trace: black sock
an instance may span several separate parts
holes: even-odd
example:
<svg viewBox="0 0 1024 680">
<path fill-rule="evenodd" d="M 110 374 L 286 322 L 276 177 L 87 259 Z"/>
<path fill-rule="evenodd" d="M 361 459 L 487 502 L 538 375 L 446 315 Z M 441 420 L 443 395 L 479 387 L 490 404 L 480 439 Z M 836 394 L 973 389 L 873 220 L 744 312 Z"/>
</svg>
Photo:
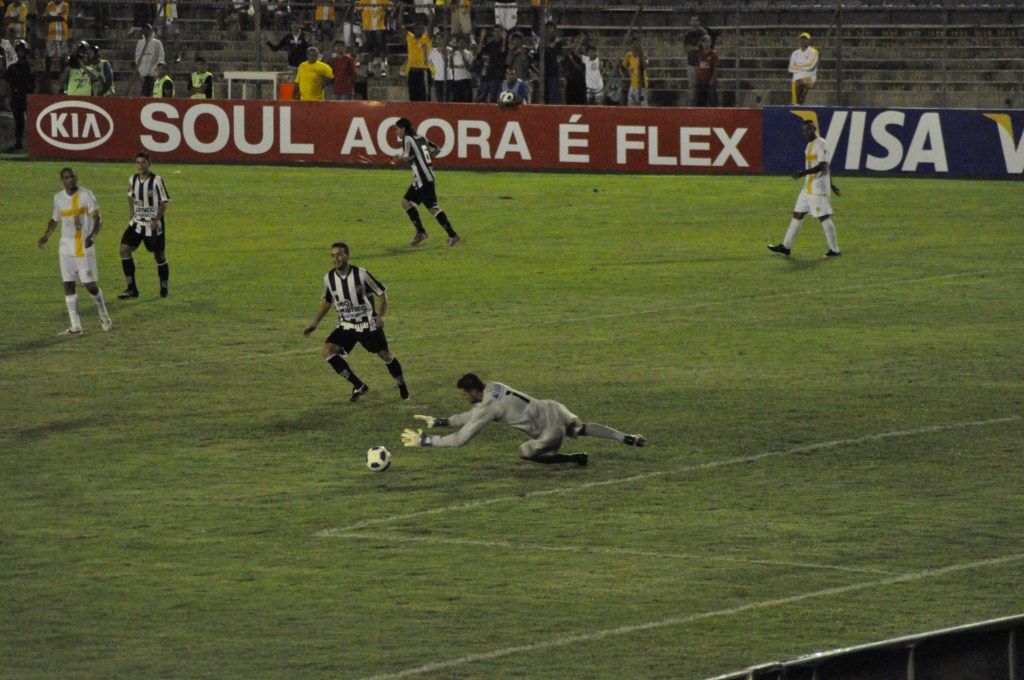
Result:
<svg viewBox="0 0 1024 680">
<path fill-rule="evenodd" d="M 353 373 L 345 360 L 340 355 L 334 354 L 326 360 L 336 372 L 342 377 L 352 383 L 354 387 L 359 387 L 363 385 L 362 381 Z"/>
<path fill-rule="evenodd" d="M 402 398 L 407 400 L 409 393 L 408 388 L 404 379 L 403 370 L 401 365 L 397 357 L 393 357 L 392 361 L 385 364 L 388 370 L 398 387 Z"/>
<path fill-rule="evenodd" d="M 442 210 L 435 214 L 435 217 L 438 222 L 444 229 L 451 238 L 457 235 L 445 212 Z"/>
<path fill-rule="evenodd" d="M 161 263 L 157 263 L 157 268 L 161 289 L 165 289 L 168 287 L 169 277 L 169 266 L 166 260 Z"/>
<path fill-rule="evenodd" d="M 133 258 L 130 256 L 121 260 L 122 268 L 126 281 L 128 289 L 136 290 L 135 277 L 135 264 Z"/>
<path fill-rule="evenodd" d="M 419 233 L 426 233 L 421 220 L 416 206 L 412 206 L 407 210 L 407 214 L 412 222 L 418 234 Z"/>
</svg>

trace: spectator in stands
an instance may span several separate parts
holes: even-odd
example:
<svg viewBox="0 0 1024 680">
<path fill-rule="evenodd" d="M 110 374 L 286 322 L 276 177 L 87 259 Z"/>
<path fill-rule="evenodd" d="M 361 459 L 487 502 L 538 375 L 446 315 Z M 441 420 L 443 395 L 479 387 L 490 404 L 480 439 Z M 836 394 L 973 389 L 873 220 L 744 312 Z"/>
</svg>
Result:
<svg viewBox="0 0 1024 680">
<path fill-rule="evenodd" d="M 160 8 L 157 16 L 155 29 L 157 34 L 164 43 L 166 52 L 175 55 L 175 62 L 181 62 L 181 55 L 176 46 L 180 30 L 178 22 L 178 12 L 176 0 L 163 0 L 160 4 Z"/>
<path fill-rule="evenodd" d="M 571 39 L 563 64 L 563 71 L 565 75 L 565 103 L 569 105 L 587 105 L 586 66 L 584 62 L 584 44 L 585 36 L 582 32 Z"/>
<path fill-rule="evenodd" d="M 697 100 L 697 79 L 696 64 L 697 56 L 701 49 L 700 45 L 702 38 L 709 35 L 708 31 L 701 26 L 699 15 L 692 15 L 689 20 L 689 28 L 683 38 L 683 46 L 685 51 L 687 62 L 688 92 L 686 105 L 695 107 Z"/>
<path fill-rule="evenodd" d="M 315 19 L 314 26 L 315 36 L 320 46 L 325 47 L 333 43 L 335 34 L 335 22 L 336 18 L 335 5 L 335 0 L 318 0 L 315 11 Z"/>
<path fill-rule="evenodd" d="M 538 45 L 541 37 L 541 29 L 547 21 L 553 20 L 550 13 L 550 7 L 552 0 L 531 0 L 531 28 L 535 45 Z"/>
<path fill-rule="evenodd" d="M 152 92 L 152 96 L 156 98 L 175 98 L 175 87 L 173 79 L 168 75 L 166 63 L 161 61 L 156 67 L 156 76 Z"/>
<path fill-rule="evenodd" d="M 706 34 L 701 40 L 701 49 L 697 57 L 697 98 L 695 105 L 701 107 L 718 107 L 717 86 L 717 76 L 719 64 L 719 56 L 712 46 L 712 38 Z"/>
<path fill-rule="evenodd" d="M 92 94 L 95 96 L 111 96 L 116 94 L 113 69 L 109 61 L 103 58 L 98 44 L 91 43 L 90 65 L 96 72 L 98 76 L 97 80 L 93 82 L 93 90 Z"/>
<path fill-rule="evenodd" d="M 564 56 L 565 44 L 558 38 L 558 29 L 555 21 L 547 21 L 544 27 L 544 43 L 542 55 L 544 103 L 549 104 L 558 104 L 561 100 L 560 94 L 561 75 L 560 71 Z"/>
<path fill-rule="evenodd" d="M 529 103 L 529 91 L 525 82 L 520 79 L 514 67 L 509 67 L 506 71 L 506 79 L 502 82 L 498 100 L 499 108 L 504 109 L 514 108 L 520 105 Z M 511 100 L 507 102 L 501 101 L 500 93 L 510 92 L 513 95 Z"/>
<path fill-rule="evenodd" d="M 495 102 L 501 87 L 501 83 L 505 73 L 508 48 L 508 40 L 506 31 L 502 26 L 496 25 L 489 37 L 486 28 L 481 30 L 475 59 L 481 62 L 482 73 L 479 94 L 479 102 Z"/>
<path fill-rule="evenodd" d="M 347 47 L 342 41 L 336 40 L 333 46 L 334 50 L 329 65 L 334 74 L 334 80 L 332 86 L 333 99 L 347 101 L 354 99 L 357 70 L 357 63 L 351 47 Z"/>
<path fill-rule="evenodd" d="M 597 46 L 591 45 L 586 48 L 586 53 L 582 58 L 585 71 L 585 78 L 587 103 L 591 105 L 599 105 L 603 104 L 604 92 L 605 85 L 603 75 L 604 75 L 605 65 L 598 56 Z"/>
<path fill-rule="evenodd" d="M 452 51 L 448 46 L 446 38 L 443 32 L 436 35 L 433 46 L 428 55 L 428 65 L 432 72 L 435 92 L 435 102 L 451 102 L 452 92 L 453 72 L 451 63 Z"/>
<path fill-rule="evenodd" d="M 449 0 L 451 11 L 451 24 L 452 36 L 457 44 L 457 36 L 464 35 L 471 41 L 473 38 L 473 33 L 471 15 L 471 0 Z"/>
<path fill-rule="evenodd" d="M 7 6 L 4 15 L 4 35 L 10 37 L 10 29 L 13 28 L 14 32 L 13 36 L 14 40 L 27 40 L 29 36 L 28 29 L 28 7 L 26 3 L 21 0 L 12 0 Z"/>
<path fill-rule="evenodd" d="M 55 62 L 62 69 L 65 61 L 69 55 L 68 42 L 70 36 L 69 31 L 69 19 L 70 7 L 68 3 L 63 0 L 50 0 L 45 9 L 42 18 L 47 26 L 47 37 L 46 41 L 44 67 L 44 79 L 49 80 L 51 76 L 51 69 Z"/>
<path fill-rule="evenodd" d="M 806 95 L 816 82 L 816 75 L 819 59 L 818 51 L 810 45 L 811 34 L 804 32 L 798 37 L 799 47 L 791 55 L 788 69 L 792 76 L 792 105 L 803 105 Z"/>
<path fill-rule="evenodd" d="M 306 61 L 309 47 L 311 46 L 300 24 L 297 20 L 292 20 L 290 28 L 290 33 L 282 37 L 276 44 L 268 40 L 266 44 L 271 51 L 276 52 L 283 50 L 287 50 L 287 64 L 293 69 L 298 69 L 299 65 Z"/>
<path fill-rule="evenodd" d="M 516 31 L 510 34 L 509 39 L 509 49 L 506 55 L 505 64 L 506 68 L 511 67 L 515 68 L 521 79 L 526 82 L 528 87 L 535 73 L 534 64 L 535 55 L 524 45 L 524 40 L 523 36 L 520 32 Z"/>
<path fill-rule="evenodd" d="M 344 4 L 344 9 L 341 13 L 340 22 L 342 29 L 342 40 L 346 47 L 357 47 L 362 45 L 363 40 L 362 36 L 361 17 L 361 11 L 356 10 L 356 0 L 343 0 Z M 352 53 L 354 57 L 358 54 L 358 50 L 353 48 Z"/>
<path fill-rule="evenodd" d="M 430 11 L 426 25 L 422 24 L 417 13 L 416 18 L 417 23 L 411 30 L 406 31 L 403 14 L 399 12 L 397 17 L 399 33 L 405 33 L 407 52 L 407 84 L 409 101 L 416 102 L 423 102 L 430 101 L 430 94 L 432 87 L 432 76 L 428 61 L 433 42 L 434 13 Z"/>
<path fill-rule="evenodd" d="M 195 59 L 195 69 L 190 75 L 190 79 L 187 89 L 192 99 L 213 99 L 213 74 L 208 70 L 205 58 L 198 54 Z"/>
<path fill-rule="evenodd" d="M 368 51 L 370 70 L 374 69 L 374 63 L 379 64 L 380 77 L 386 77 L 388 68 L 387 53 L 387 32 L 389 16 L 394 9 L 391 0 L 358 0 L 362 13 L 362 27 L 364 42 L 364 48 Z"/>
<path fill-rule="evenodd" d="M 294 18 L 290 5 L 286 2 L 280 2 L 277 0 L 262 0 L 261 7 L 261 26 L 264 28 L 272 28 L 276 30 L 280 30 L 289 27 Z"/>
<path fill-rule="evenodd" d="M 161 41 L 153 35 L 153 27 L 149 24 L 142 26 L 142 37 L 137 41 L 135 51 L 135 63 L 137 71 L 141 79 L 141 96 L 152 96 L 154 89 L 154 84 L 157 77 L 157 64 L 164 62 L 165 56 L 164 48 Z"/>
<path fill-rule="evenodd" d="M 649 80 L 648 76 L 649 58 L 643 49 L 641 40 L 638 36 L 631 39 L 631 49 L 624 57 L 620 65 L 620 69 L 624 75 L 628 75 L 630 80 L 627 101 L 627 106 L 648 106 L 648 92 Z"/>
<path fill-rule="evenodd" d="M 310 46 L 307 50 L 307 59 L 299 65 L 295 78 L 295 86 L 293 90 L 293 99 L 305 101 L 324 101 L 324 94 L 325 86 L 330 84 L 334 79 L 334 74 L 330 66 L 319 60 L 319 51 L 314 47 Z"/>
<path fill-rule="evenodd" d="M 14 48 L 17 59 L 15 63 L 7 65 L 4 76 L 10 87 L 10 107 L 14 120 L 14 144 L 5 151 L 10 153 L 23 151 L 24 134 L 26 121 L 27 103 L 28 94 L 35 92 L 35 78 L 32 72 L 32 68 L 28 41 L 19 39 L 14 42 Z"/>
<path fill-rule="evenodd" d="M 461 34 L 456 37 L 455 49 L 451 53 L 450 61 L 452 70 L 451 101 L 468 103 L 473 101 L 473 67 L 474 57 L 473 52 L 469 48 L 469 36 Z"/>
<path fill-rule="evenodd" d="M 9 26 L 5 31 L 3 36 L 0 40 L 0 77 L 8 66 L 17 63 L 18 59 L 17 53 L 14 46 L 18 39 L 15 34 L 15 30 L 14 26 Z"/>
</svg>

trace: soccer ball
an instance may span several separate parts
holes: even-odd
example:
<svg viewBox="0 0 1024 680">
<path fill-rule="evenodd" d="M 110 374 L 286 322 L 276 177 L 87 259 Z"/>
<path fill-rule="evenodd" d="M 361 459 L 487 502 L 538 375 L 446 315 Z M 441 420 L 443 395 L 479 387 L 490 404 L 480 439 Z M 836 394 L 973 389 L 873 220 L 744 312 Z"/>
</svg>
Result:
<svg viewBox="0 0 1024 680">
<path fill-rule="evenodd" d="M 368 468 L 373 471 L 378 472 L 387 470 L 391 464 L 391 457 L 387 449 L 383 446 L 375 446 L 370 448 L 366 452 L 366 463 Z"/>
<path fill-rule="evenodd" d="M 508 104 L 512 103 L 515 97 L 514 93 L 510 91 L 502 91 L 499 96 L 499 102 L 504 104 Z"/>
</svg>

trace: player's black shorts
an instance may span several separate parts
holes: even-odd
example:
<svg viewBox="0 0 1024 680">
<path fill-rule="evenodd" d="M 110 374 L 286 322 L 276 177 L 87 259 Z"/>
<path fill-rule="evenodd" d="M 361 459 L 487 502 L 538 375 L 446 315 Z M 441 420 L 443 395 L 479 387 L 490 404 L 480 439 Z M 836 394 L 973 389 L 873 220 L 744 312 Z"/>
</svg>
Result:
<svg viewBox="0 0 1024 680">
<path fill-rule="evenodd" d="M 410 186 L 404 196 L 405 200 L 417 205 L 422 205 L 428 209 L 436 208 L 438 205 L 434 182 L 429 182 L 418 188 Z"/>
<path fill-rule="evenodd" d="M 370 353 L 377 353 L 390 349 L 384 332 L 381 328 L 371 331 L 358 331 L 338 327 L 326 338 L 326 343 L 340 346 L 342 355 L 348 355 L 357 343 Z"/>
<path fill-rule="evenodd" d="M 165 252 L 165 235 L 166 223 L 158 236 L 146 236 L 136 231 L 133 227 L 129 226 L 123 234 L 120 243 L 129 245 L 133 251 L 138 248 L 139 245 L 144 243 L 147 251 L 153 253 Z"/>
</svg>

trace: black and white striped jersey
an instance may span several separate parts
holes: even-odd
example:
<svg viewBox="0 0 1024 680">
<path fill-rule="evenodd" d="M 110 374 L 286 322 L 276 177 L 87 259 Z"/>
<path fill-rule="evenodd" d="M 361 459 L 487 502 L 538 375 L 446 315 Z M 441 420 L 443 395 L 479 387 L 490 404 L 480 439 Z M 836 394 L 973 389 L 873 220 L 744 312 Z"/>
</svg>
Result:
<svg viewBox="0 0 1024 680">
<path fill-rule="evenodd" d="M 137 232 L 146 236 L 152 236 L 157 233 L 149 223 L 158 216 L 160 204 L 169 202 L 171 200 L 163 181 L 161 177 L 152 173 L 145 179 L 141 179 L 137 173 L 131 177 L 128 195 L 131 199 L 132 205 L 132 213 L 129 227 Z"/>
<path fill-rule="evenodd" d="M 378 281 L 365 269 L 352 266 L 347 276 L 343 276 L 333 269 L 324 276 L 325 301 L 333 304 L 338 314 L 338 327 L 362 332 L 376 330 L 375 303 L 373 296 L 380 297 L 386 293 L 386 287 Z"/>
<path fill-rule="evenodd" d="M 413 134 L 407 134 L 403 141 L 403 154 L 410 158 L 413 175 L 413 187 L 420 188 L 425 184 L 434 182 L 435 178 L 432 168 L 432 157 L 438 151 L 438 147 L 428 140 L 421 136 Z"/>
</svg>

